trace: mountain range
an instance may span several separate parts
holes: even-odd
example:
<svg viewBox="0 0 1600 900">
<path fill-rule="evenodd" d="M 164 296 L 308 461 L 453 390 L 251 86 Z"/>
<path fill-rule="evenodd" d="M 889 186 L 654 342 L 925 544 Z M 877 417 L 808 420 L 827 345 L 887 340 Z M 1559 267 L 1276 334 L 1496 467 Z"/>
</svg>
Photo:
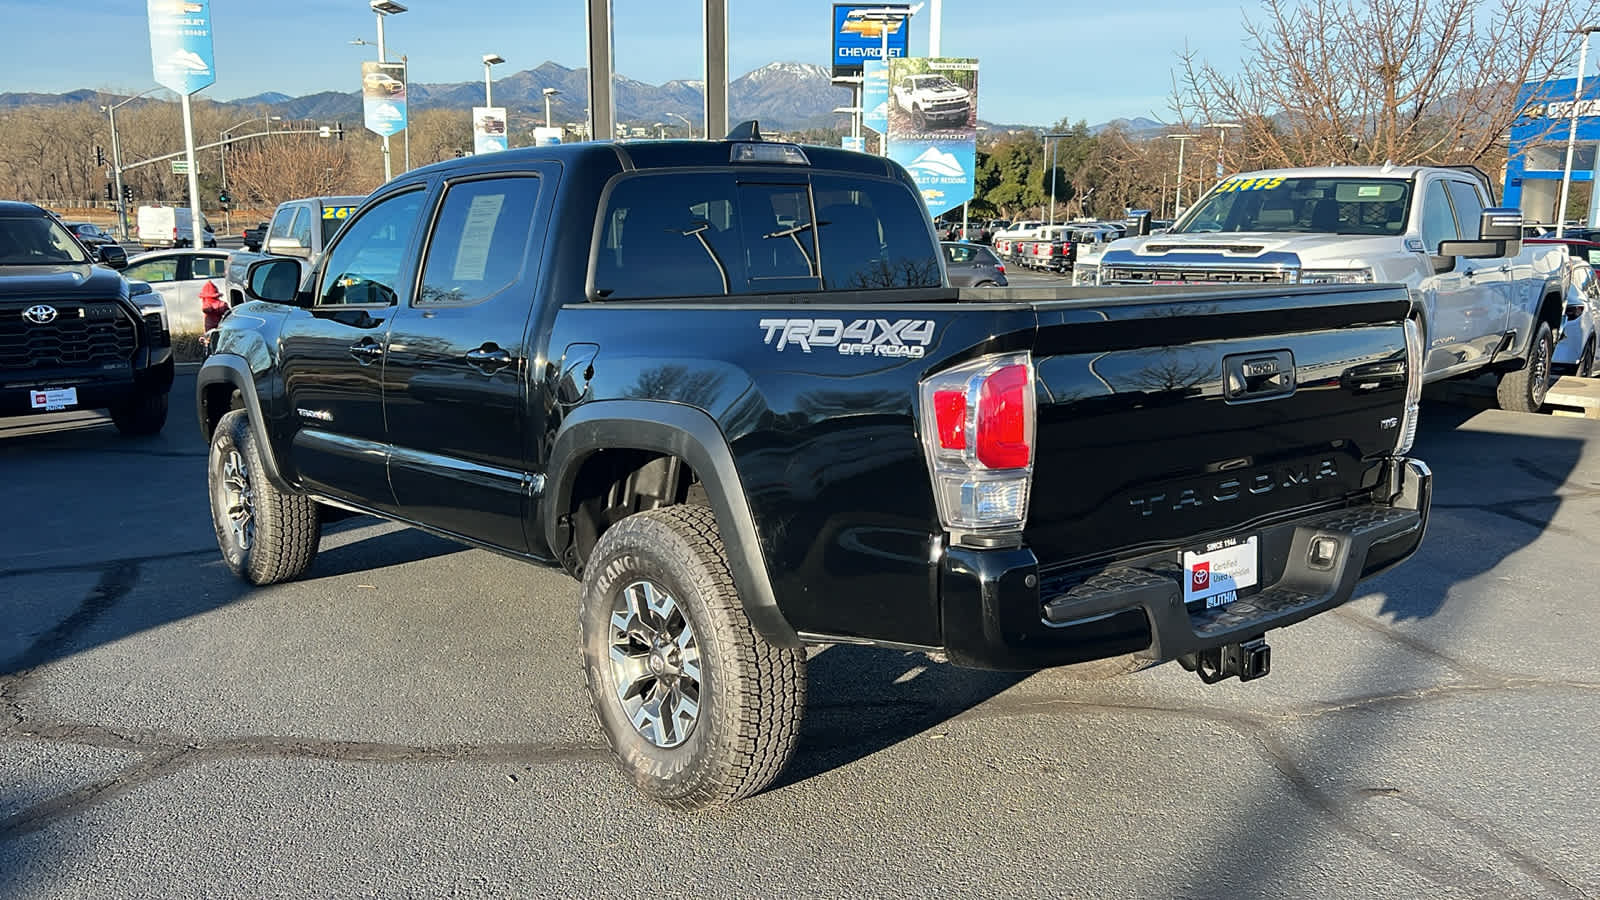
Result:
<svg viewBox="0 0 1600 900">
<path fill-rule="evenodd" d="M 736 122 L 754 118 L 776 130 L 836 127 L 845 122 L 833 109 L 850 104 L 849 88 L 833 86 L 828 68 L 811 63 L 774 62 L 742 75 L 729 83 L 730 120 Z M 544 88 L 560 91 L 552 98 L 551 113 L 557 123 L 586 121 L 587 70 L 546 61 L 537 67 L 508 75 L 492 83 L 494 104 L 542 122 L 544 113 Z M 649 126 L 659 121 L 673 127 L 682 126 L 678 115 L 689 119 L 703 136 L 703 81 L 678 79 L 655 85 L 617 75 L 614 92 L 617 122 Z M 297 97 L 278 92 L 268 92 L 218 103 L 222 106 L 251 110 L 263 107 L 285 119 L 353 123 L 363 118 L 360 90 L 319 92 Z M 476 81 L 459 83 L 411 83 L 406 92 L 411 109 L 468 109 L 483 103 L 482 84 Z M 57 94 L 25 92 L 0 93 L 0 110 L 27 106 L 87 103 L 101 105 L 121 98 L 86 89 Z M 1091 128 L 1096 133 L 1115 123 L 1134 135 L 1161 129 L 1160 123 L 1138 118 L 1114 120 Z M 1028 126 L 990 126 L 998 130 Z"/>
</svg>

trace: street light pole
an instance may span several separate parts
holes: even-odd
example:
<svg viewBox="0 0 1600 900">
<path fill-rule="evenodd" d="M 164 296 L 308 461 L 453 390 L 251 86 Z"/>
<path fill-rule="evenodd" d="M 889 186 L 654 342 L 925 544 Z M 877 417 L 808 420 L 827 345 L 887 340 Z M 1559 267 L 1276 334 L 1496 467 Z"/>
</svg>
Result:
<svg viewBox="0 0 1600 900">
<path fill-rule="evenodd" d="M 126 240 L 128 236 L 128 222 L 126 206 L 123 196 L 123 185 L 120 146 L 115 119 L 115 110 L 161 88 L 153 87 L 120 102 L 102 107 L 108 114 L 110 124 L 113 155 L 113 166 L 115 201 L 122 239 Z"/>
<path fill-rule="evenodd" d="M 1212 122 L 1201 127 L 1208 128 L 1214 128 L 1218 130 L 1219 138 L 1216 175 L 1219 182 L 1223 176 L 1225 166 L 1224 159 L 1224 152 L 1227 130 L 1241 128 L 1241 124 L 1228 122 L 1220 123 Z"/>
<path fill-rule="evenodd" d="M 1566 149 L 1564 170 L 1558 207 L 1556 211 L 1556 239 L 1563 237 L 1570 186 L 1574 154 L 1577 120 L 1582 99 L 1583 81 L 1590 36 L 1592 32 L 1600 30 L 1600 26 L 1584 26 L 1573 30 L 1569 33 L 1582 34 L 1580 57 L 1577 73 L 1573 100 L 1569 112 L 1569 131 Z M 1591 208 L 1594 201 L 1591 197 Z"/>
<path fill-rule="evenodd" d="M 1056 153 L 1058 145 L 1056 141 L 1062 137 L 1068 136 L 1068 133 L 1045 133 L 1044 137 L 1051 153 L 1051 163 L 1048 176 L 1050 180 L 1051 194 L 1048 224 L 1053 227 L 1056 204 Z"/>
<path fill-rule="evenodd" d="M 1177 180 L 1174 190 L 1174 198 L 1173 217 L 1175 221 L 1182 214 L 1182 189 L 1186 143 L 1190 140 L 1198 139 L 1200 135 L 1189 133 L 1168 135 L 1169 138 L 1179 141 L 1179 152 L 1177 168 Z"/>
<path fill-rule="evenodd" d="M 667 115 L 682 120 L 686 126 L 687 136 L 690 140 L 694 138 L 693 128 L 691 120 L 681 114 L 668 112 Z"/>
<path fill-rule="evenodd" d="M 484 68 L 485 106 L 492 107 L 492 92 L 491 69 L 493 65 L 503 63 L 505 59 L 495 52 L 481 56 Z"/>
<path fill-rule="evenodd" d="M 544 103 L 545 119 L 544 123 L 545 127 L 552 127 L 551 116 L 551 98 L 561 93 L 560 89 L 546 87 L 542 89 Z"/>
<path fill-rule="evenodd" d="M 383 63 L 387 61 L 385 47 L 385 34 L 384 21 L 387 16 L 405 12 L 408 8 L 393 0 L 369 0 L 369 6 L 376 16 L 378 47 L 378 62 Z M 382 151 L 384 163 L 385 181 L 392 179 L 392 170 L 390 138 L 385 134 L 382 138 Z"/>
</svg>

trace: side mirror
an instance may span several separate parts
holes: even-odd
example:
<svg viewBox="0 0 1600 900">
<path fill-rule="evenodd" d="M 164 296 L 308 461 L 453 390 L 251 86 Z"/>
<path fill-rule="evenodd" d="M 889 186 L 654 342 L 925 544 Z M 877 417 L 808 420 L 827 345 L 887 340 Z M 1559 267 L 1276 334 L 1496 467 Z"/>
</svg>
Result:
<svg viewBox="0 0 1600 900">
<path fill-rule="evenodd" d="M 1131 217 L 1134 224 L 1134 230 L 1137 236 L 1148 236 L 1151 232 L 1151 214 L 1149 210 L 1135 210 L 1131 212 Z"/>
<path fill-rule="evenodd" d="M 1523 230 L 1523 216 L 1520 210 L 1511 208 L 1487 208 L 1481 213 L 1477 238 L 1481 241 L 1513 241 L 1521 243 Z M 1521 249 L 1512 251 L 1512 256 Z"/>
<path fill-rule="evenodd" d="M 264 248 L 268 254 L 303 258 L 310 258 L 310 248 L 304 245 L 294 238 L 285 236 L 269 238 Z"/>
<path fill-rule="evenodd" d="M 249 299 L 276 303 L 293 304 L 297 301 L 302 274 L 300 261 L 294 259 L 267 259 L 253 262 L 247 269 L 245 293 Z"/>
<path fill-rule="evenodd" d="M 99 246 L 96 252 L 96 257 L 99 262 L 113 269 L 125 269 L 128 264 L 128 258 L 125 250 L 120 246 L 113 244 Z"/>
<path fill-rule="evenodd" d="M 1506 256 L 1513 256 L 1520 252 L 1520 241 L 1513 242 L 1494 240 L 1485 241 L 1465 240 L 1440 242 L 1437 255 L 1444 257 L 1460 257 L 1473 259 Z"/>
</svg>

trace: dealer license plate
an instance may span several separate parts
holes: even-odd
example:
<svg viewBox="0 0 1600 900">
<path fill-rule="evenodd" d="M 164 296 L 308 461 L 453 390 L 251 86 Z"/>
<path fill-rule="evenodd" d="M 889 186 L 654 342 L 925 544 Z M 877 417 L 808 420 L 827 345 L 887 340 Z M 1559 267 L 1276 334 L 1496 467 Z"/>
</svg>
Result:
<svg viewBox="0 0 1600 900">
<path fill-rule="evenodd" d="M 49 411 L 62 410 L 77 405 L 78 401 L 76 388 L 64 388 L 66 389 L 36 390 L 30 392 L 30 401 L 32 409 L 41 409 Z"/>
<path fill-rule="evenodd" d="M 1186 604 L 1201 604 L 1208 609 L 1225 605 L 1237 599 L 1240 591 L 1257 585 L 1259 569 L 1258 536 L 1251 536 L 1243 539 L 1233 538 L 1207 545 L 1202 552 L 1184 552 L 1183 559 L 1185 584 L 1184 599 Z"/>
</svg>

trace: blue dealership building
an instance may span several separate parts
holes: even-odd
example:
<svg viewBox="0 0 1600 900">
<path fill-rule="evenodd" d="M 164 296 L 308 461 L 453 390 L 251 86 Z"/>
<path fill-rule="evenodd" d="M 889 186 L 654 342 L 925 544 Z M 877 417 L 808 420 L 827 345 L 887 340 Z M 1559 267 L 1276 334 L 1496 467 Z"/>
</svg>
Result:
<svg viewBox="0 0 1600 900">
<path fill-rule="evenodd" d="M 1585 77 L 1581 102 L 1574 103 L 1576 78 L 1522 84 L 1517 102 L 1522 112 L 1511 128 L 1502 205 L 1521 209 L 1527 222 L 1552 223 L 1556 222 L 1571 115 L 1577 114 L 1577 129 L 1572 168 L 1573 185 L 1595 184 L 1600 158 L 1600 77 Z M 1600 223 L 1600 192 L 1591 192 L 1587 222 Z"/>
</svg>

